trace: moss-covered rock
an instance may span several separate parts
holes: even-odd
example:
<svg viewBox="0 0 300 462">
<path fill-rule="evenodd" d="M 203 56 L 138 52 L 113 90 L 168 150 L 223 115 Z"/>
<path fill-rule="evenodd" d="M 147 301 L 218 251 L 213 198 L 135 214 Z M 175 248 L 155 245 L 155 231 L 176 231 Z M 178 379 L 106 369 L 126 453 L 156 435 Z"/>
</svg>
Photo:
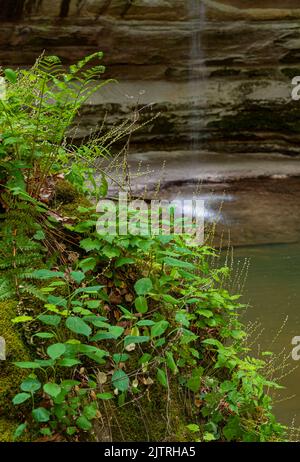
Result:
<svg viewBox="0 0 300 462">
<path fill-rule="evenodd" d="M 61 213 L 67 216 L 76 217 L 80 218 L 80 214 L 77 210 L 79 206 L 86 207 L 90 207 L 91 203 L 84 195 L 79 193 L 78 191 L 69 181 L 61 179 L 55 183 L 55 195 L 51 205 Z"/>
<path fill-rule="evenodd" d="M 56 201 L 65 204 L 73 203 L 74 202 L 78 199 L 79 195 L 78 191 L 76 189 L 69 181 L 61 179 L 61 180 L 57 181 L 55 185 L 55 197 Z"/>
<path fill-rule="evenodd" d="M 14 361 L 23 361 L 28 359 L 28 352 L 16 328 L 10 320 L 16 316 L 17 301 L 5 301 L 0 303 L 0 335 L 5 338 L 6 348 L 6 361 L 0 361 L 0 441 L 11 441 L 13 433 L 17 425 L 16 418 L 17 411 L 12 404 L 11 399 L 18 390 L 21 380 L 26 376 L 26 372 L 16 367 L 11 363 Z"/>
<path fill-rule="evenodd" d="M 110 409 L 108 425 L 96 426 L 95 430 L 97 441 L 107 441 L 107 426 L 110 426 L 110 438 L 114 441 L 136 442 L 143 441 L 151 441 L 155 442 L 164 441 L 175 441 L 184 442 L 189 440 L 189 436 L 187 426 L 190 422 L 182 399 L 179 395 L 178 386 L 175 382 L 171 384 L 169 391 L 156 384 L 151 385 L 143 396 L 129 402 L 120 407 L 114 406 Z M 103 409 L 101 413 L 105 421 L 106 411 Z"/>
<path fill-rule="evenodd" d="M 5 419 L 0 419 L 0 442 L 9 442 L 13 441 L 13 437 L 16 426 L 17 428 L 17 423 L 11 420 Z"/>
</svg>

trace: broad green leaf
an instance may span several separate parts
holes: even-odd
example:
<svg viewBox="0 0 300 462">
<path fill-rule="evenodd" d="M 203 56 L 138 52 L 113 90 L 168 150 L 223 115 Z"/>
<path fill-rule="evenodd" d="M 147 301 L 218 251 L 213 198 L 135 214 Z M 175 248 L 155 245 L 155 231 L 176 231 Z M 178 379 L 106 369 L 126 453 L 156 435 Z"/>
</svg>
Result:
<svg viewBox="0 0 300 462">
<path fill-rule="evenodd" d="M 118 268 L 123 266 L 126 265 L 135 263 L 135 260 L 131 258 L 127 257 L 121 257 L 117 259 L 115 263 L 115 268 Z"/>
<path fill-rule="evenodd" d="M 113 335 L 116 339 L 120 337 L 123 333 L 124 332 L 124 328 L 120 326 L 110 326 L 109 331 L 109 333 Z"/>
<path fill-rule="evenodd" d="M 119 257 L 120 253 L 120 250 L 111 245 L 107 245 L 103 247 L 102 252 L 105 256 L 111 259 L 112 258 Z"/>
<path fill-rule="evenodd" d="M 97 300 L 90 300 L 86 302 L 87 307 L 90 309 L 96 309 L 100 307 L 101 303 L 101 301 Z"/>
<path fill-rule="evenodd" d="M 50 382 L 49 382 L 45 384 L 44 384 L 43 388 L 44 392 L 51 396 L 52 397 L 57 397 L 61 392 L 61 388 L 58 384 Z"/>
<path fill-rule="evenodd" d="M 180 301 L 176 299 L 170 295 L 168 294 L 164 294 L 166 295 L 162 295 L 163 300 L 168 303 L 175 305 L 177 305 L 179 302 Z"/>
<path fill-rule="evenodd" d="M 178 373 L 178 369 L 173 356 L 172 352 L 168 352 L 168 350 L 165 355 L 166 357 L 166 361 L 167 365 L 174 374 Z"/>
<path fill-rule="evenodd" d="M 154 342 L 154 346 L 156 349 L 160 348 L 166 343 L 166 339 L 163 337 L 159 339 Z"/>
<path fill-rule="evenodd" d="M 14 324 L 26 322 L 33 320 L 33 318 L 34 317 L 30 316 L 22 315 L 24 316 L 19 316 L 14 318 L 13 320 L 12 318 L 12 323 L 16 323 Z"/>
<path fill-rule="evenodd" d="M 88 316 L 84 318 L 84 321 L 87 321 L 94 325 L 96 327 L 105 329 L 109 329 L 111 326 L 109 323 L 102 320 L 103 319 L 102 317 L 92 316 Z"/>
<path fill-rule="evenodd" d="M 199 376 L 194 376 L 189 379 L 188 379 L 187 383 L 187 387 L 195 393 L 199 391 L 201 383 L 201 377 Z"/>
<path fill-rule="evenodd" d="M 44 339 L 49 339 L 54 337 L 54 334 L 47 332 L 40 332 L 36 334 L 34 334 L 34 337 L 38 337 Z"/>
<path fill-rule="evenodd" d="M 201 315 L 207 318 L 209 318 L 213 317 L 213 312 L 209 310 L 205 309 L 197 309 L 196 312 Z"/>
<path fill-rule="evenodd" d="M 165 320 L 161 320 L 161 321 L 156 322 L 154 326 L 152 326 L 151 331 L 151 336 L 152 338 L 157 337 L 161 335 L 166 331 L 169 326 L 169 322 Z"/>
<path fill-rule="evenodd" d="M 21 437 L 25 430 L 27 426 L 27 424 L 25 423 L 21 424 L 16 428 L 16 429 L 14 433 L 13 438 L 14 441 Z"/>
<path fill-rule="evenodd" d="M 230 391 L 235 389 L 236 387 L 236 386 L 233 382 L 226 380 L 220 385 L 220 389 L 222 393 L 226 393 Z"/>
<path fill-rule="evenodd" d="M 141 357 L 138 362 L 140 364 L 145 364 L 149 362 L 152 358 L 152 356 L 148 353 L 144 353 Z"/>
<path fill-rule="evenodd" d="M 33 418 L 38 422 L 48 422 L 50 419 L 50 414 L 48 410 L 42 407 L 41 407 L 34 409 L 32 412 Z"/>
<path fill-rule="evenodd" d="M 210 338 L 208 339 L 206 339 L 201 342 L 208 345 L 216 346 L 218 348 L 224 348 L 221 342 L 216 339 Z"/>
<path fill-rule="evenodd" d="M 85 273 L 89 271 L 94 269 L 96 266 L 97 262 L 95 258 L 91 257 L 80 261 L 79 265 L 78 265 L 82 270 Z"/>
<path fill-rule="evenodd" d="M 153 287 L 151 279 L 147 278 L 142 278 L 137 281 L 134 286 L 135 290 L 138 295 L 145 295 L 149 293 Z"/>
<path fill-rule="evenodd" d="M 186 329 L 182 329 L 182 335 L 180 339 L 180 343 L 183 345 L 185 345 L 194 341 L 198 339 L 198 336 L 191 331 Z"/>
<path fill-rule="evenodd" d="M 155 322 L 151 320 L 149 320 L 145 319 L 147 320 L 142 320 L 137 322 L 136 325 L 141 327 L 146 326 L 151 326 L 155 325 Z"/>
<path fill-rule="evenodd" d="M 71 276 L 74 281 L 79 284 L 85 279 L 85 274 L 81 271 L 74 271 L 70 273 Z"/>
<path fill-rule="evenodd" d="M 10 83 L 15 84 L 17 81 L 17 73 L 13 70 L 9 68 L 8 68 L 4 70 L 4 74 L 6 78 Z"/>
<path fill-rule="evenodd" d="M 96 286 L 92 286 L 79 288 L 73 293 L 76 294 L 83 293 L 92 294 L 96 294 L 105 286 L 98 285 Z"/>
<path fill-rule="evenodd" d="M 185 260 L 181 260 L 171 257 L 165 257 L 163 260 L 164 263 L 170 266 L 187 269 L 194 269 L 195 267 L 195 265 L 189 262 L 183 261 Z"/>
<path fill-rule="evenodd" d="M 247 335 L 244 331 L 240 330 L 238 330 L 232 329 L 230 333 L 231 337 L 237 340 L 239 340 L 243 338 Z"/>
<path fill-rule="evenodd" d="M 129 355 L 125 353 L 120 353 L 122 354 L 115 354 L 113 355 L 113 359 L 116 363 L 123 362 L 127 361 L 129 359 Z"/>
<path fill-rule="evenodd" d="M 66 351 L 66 345 L 61 343 L 57 343 L 52 345 L 47 348 L 47 353 L 50 357 L 50 358 L 55 360 L 56 359 L 62 356 Z"/>
<path fill-rule="evenodd" d="M 185 311 L 178 311 L 175 316 L 175 319 L 178 323 L 183 325 L 183 326 L 188 328 L 190 324 L 190 322 L 188 318 L 188 313 Z"/>
<path fill-rule="evenodd" d="M 69 391 L 74 387 L 81 384 L 80 383 L 80 382 L 76 380 L 68 379 L 61 381 L 61 386 L 65 389 Z"/>
<path fill-rule="evenodd" d="M 28 362 L 14 362 L 13 364 L 20 368 L 29 369 L 36 369 L 40 368 L 39 364 L 38 364 L 34 362 L 26 361 Z"/>
<path fill-rule="evenodd" d="M 84 233 L 92 228 L 94 228 L 96 224 L 97 223 L 93 220 L 87 220 L 79 223 L 74 227 L 74 231 L 78 233 Z"/>
<path fill-rule="evenodd" d="M 56 306 L 60 306 L 64 308 L 67 308 L 67 300 L 64 298 L 59 296 L 49 295 L 47 299 L 48 303 Z"/>
<path fill-rule="evenodd" d="M 39 315 L 38 318 L 40 321 L 47 325 L 51 325 L 56 327 L 60 324 L 61 320 L 61 317 L 58 315 Z"/>
<path fill-rule="evenodd" d="M 31 378 L 27 378 L 26 380 L 22 382 L 20 387 L 22 391 L 26 392 L 33 393 L 37 391 L 41 388 L 41 383 L 36 379 Z"/>
<path fill-rule="evenodd" d="M 72 367 L 78 364 L 81 364 L 81 361 L 76 359 L 70 358 L 64 358 L 60 360 L 59 359 L 58 366 L 65 367 Z"/>
<path fill-rule="evenodd" d="M 119 369 L 115 371 L 112 377 L 112 381 L 113 387 L 118 389 L 119 391 L 124 392 L 128 390 L 129 386 L 129 378 L 128 376 L 123 370 Z"/>
<path fill-rule="evenodd" d="M 199 298 L 194 297 L 194 298 L 187 299 L 185 302 L 187 304 L 192 304 L 197 303 L 201 301 L 201 299 Z"/>
<path fill-rule="evenodd" d="M 148 307 L 147 300 L 144 296 L 138 296 L 135 300 L 135 307 L 138 312 L 143 314 L 147 312 L 148 311 Z"/>
<path fill-rule="evenodd" d="M 90 421 L 84 416 L 83 415 L 79 417 L 78 418 L 76 421 L 76 425 L 81 429 L 85 431 L 87 431 L 92 429 L 92 425 Z"/>
<path fill-rule="evenodd" d="M 168 386 L 168 380 L 165 371 L 159 368 L 157 368 L 157 379 L 161 385 L 163 385 L 166 389 Z"/>
<path fill-rule="evenodd" d="M 18 405 L 21 404 L 26 401 L 30 398 L 31 398 L 31 394 L 29 393 L 20 393 L 16 395 L 15 395 L 12 401 L 14 405 Z"/>
<path fill-rule="evenodd" d="M 150 338 L 149 336 L 131 336 L 129 335 L 125 337 L 124 341 L 124 345 L 125 347 L 133 343 L 134 344 L 138 344 L 147 342 L 151 339 Z"/>
<path fill-rule="evenodd" d="M 80 247 L 84 249 L 87 252 L 94 250 L 100 250 L 101 246 L 100 241 L 97 239 L 87 238 L 80 241 Z"/>
<path fill-rule="evenodd" d="M 66 325 L 71 331 L 81 335 L 87 336 L 91 336 L 92 330 L 87 323 L 82 320 L 81 318 L 74 316 L 69 316 L 66 321 Z"/>
<path fill-rule="evenodd" d="M 35 363 L 41 367 L 43 368 L 44 367 L 53 367 L 55 364 L 55 360 L 51 359 L 45 360 L 36 360 L 38 359 L 34 360 L 34 364 Z"/>
<path fill-rule="evenodd" d="M 109 355 L 110 354 L 106 351 L 91 345 L 81 345 L 80 348 L 80 353 L 81 353 L 87 356 L 95 361 L 99 364 L 103 364 L 106 362 L 103 358 Z"/>
<path fill-rule="evenodd" d="M 83 415 L 89 420 L 91 420 L 95 418 L 97 414 L 97 407 L 96 403 L 90 403 L 92 404 L 85 405 L 83 409 Z"/>
<path fill-rule="evenodd" d="M 98 395 L 97 393 L 97 398 L 104 400 L 108 400 L 113 398 L 113 394 L 109 393 L 99 393 Z"/>
<path fill-rule="evenodd" d="M 91 339 L 91 341 L 96 342 L 104 340 L 115 340 L 115 336 L 112 334 L 108 332 L 106 333 L 102 331 L 98 331 Z"/>
</svg>

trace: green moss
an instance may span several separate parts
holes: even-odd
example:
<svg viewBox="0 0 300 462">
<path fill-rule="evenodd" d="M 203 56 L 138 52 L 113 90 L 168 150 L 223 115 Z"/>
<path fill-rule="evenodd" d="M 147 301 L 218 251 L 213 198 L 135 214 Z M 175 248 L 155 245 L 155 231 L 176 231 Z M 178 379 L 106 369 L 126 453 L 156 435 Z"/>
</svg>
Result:
<svg viewBox="0 0 300 462">
<path fill-rule="evenodd" d="M 91 202 L 85 197 L 79 193 L 73 185 L 69 182 L 65 180 L 61 180 L 56 183 L 55 188 L 55 199 L 53 204 L 55 208 L 57 208 L 59 212 L 66 216 L 76 217 L 80 218 L 80 215 L 77 209 L 80 206 L 87 207 L 91 207 Z"/>
<path fill-rule="evenodd" d="M 169 392 L 159 385 L 155 384 L 151 385 L 142 397 L 131 401 L 120 407 L 115 407 L 110 413 L 112 416 L 110 426 L 113 441 L 137 442 L 142 441 L 188 441 L 188 436 L 186 426 L 189 422 L 187 419 L 186 412 L 178 393 L 178 384 L 174 381 Z"/>
<path fill-rule="evenodd" d="M 13 435 L 15 430 L 18 425 L 17 423 L 10 420 L 0 418 L 0 442 L 9 442 L 13 441 Z"/>
<path fill-rule="evenodd" d="M 60 180 L 56 183 L 55 187 L 55 191 L 56 201 L 65 204 L 71 203 L 77 200 L 79 196 L 79 194 L 75 187 L 69 182 L 65 180 Z"/>
<path fill-rule="evenodd" d="M 1 374 L 0 375 L 0 441 L 7 441 L 7 438 L 11 438 L 12 429 L 16 428 L 15 422 L 17 411 L 11 402 L 12 398 L 18 391 L 21 380 L 28 374 L 11 363 L 14 361 L 23 361 L 28 359 L 28 353 L 16 328 L 10 320 L 16 316 L 16 310 L 17 302 L 13 301 L 0 302 L 0 335 L 4 337 L 6 344 L 6 361 L 0 361 Z"/>
</svg>

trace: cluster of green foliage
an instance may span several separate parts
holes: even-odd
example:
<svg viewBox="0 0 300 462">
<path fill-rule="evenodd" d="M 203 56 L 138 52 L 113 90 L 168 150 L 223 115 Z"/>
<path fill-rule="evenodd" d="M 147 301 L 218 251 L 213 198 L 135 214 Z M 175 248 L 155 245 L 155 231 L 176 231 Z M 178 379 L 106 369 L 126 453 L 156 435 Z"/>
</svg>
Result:
<svg viewBox="0 0 300 462">
<path fill-rule="evenodd" d="M 137 236 L 124 239 L 95 236 L 88 258 L 79 259 L 76 266 L 67 272 L 42 269 L 32 272 L 32 278 L 50 282 L 39 290 L 48 296 L 43 310 L 37 317 L 23 316 L 15 318 L 12 322 L 38 322 L 38 332 L 33 335 L 39 343 L 42 357 L 30 362 L 16 362 L 17 367 L 33 369 L 27 380 L 21 384 L 21 392 L 13 398 L 16 405 L 29 401 L 32 405 L 32 419 L 40 425 L 43 434 L 50 434 L 55 430 L 70 435 L 81 430 L 90 430 L 98 409 L 97 400 L 117 399 L 119 407 L 138 394 L 142 394 L 152 381 L 157 381 L 162 387 L 169 388 L 169 380 L 177 379 L 179 387 L 186 387 L 193 395 L 193 415 L 199 429 L 199 439 L 220 440 L 265 441 L 281 433 L 282 427 L 276 423 L 270 412 L 270 399 L 264 392 L 264 388 L 277 386 L 258 373 L 264 362 L 249 357 L 241 342 L 245 334 L 237 317 L 240 306 L 236 301 L 238 297 L 219 287 L 220 279 L 228 269 L 210 270 L 205 259 L 214 252 L 208 247 L 192 250 L 187 248 L 181 238 L 172 239 L 165 236 L 152 239 Z M 107 267 L 108 257 L 110 264 L 104 275 L 118 288 L 124 286 L 129 265 L 139 269 L 143 260 L 143 274 L 137 275 L 126 304 L 126 299 L 109 297 L 106 284 L 97 285 L 99 268 Z M 85 381 L 64 380 L 65 368 L 71 368 L 71 378 L 82 365 L 85 369 Z M 87 405 L 84 398 L 94 390 L 95 401 Z M 128 367 L 132 353 L 135 357 L 134 369 Z M 97 394 L 99 372 L 103 390 Z M 117 316 L 111 313 L 116 302 Z M 80 242 L 86 244 L 87 238 Z"/>
<path fill-rule="evenodd" d="M 251 357 L 244 344 L 245 332 L 238 316 L 243 307 L 238 301 L 239 296 L 230 294 L 223 283 L 230 276 L 228 267 L 213 269 L 208 262 L 212 257 L 216 258 L 214 250 L 208 246 L 188 247 L 185 236 L 168 235 L 150 236 L 131 235 L 123 236 L 99 235 L 96 231 L 97 214 L 94 206 L 80 206 L 72 223 L 61 220 L 42 199 L 45 184 L 62 172 L 82 193 L 86 191 L 85 181 L 91 177 L 90 160 L 102 153 L 101 147 L 94 143 L 73 147 L 66 138 L 67 130 L 85 99 L 99 85 L 89 85 L 101 69 L 97 66 L 84 71 L 89 61 L 102 55 L 96 54 L 71 67 L 67 74 L 58 66 L 57 58 L 42 58 L 31 71 L 6 71 L 8 90 L 6 100 L 1 102 L 0 118 L 2 125 L 0 160 L 0 190 L 4 243 L 1 249 L 2 269 L 8 277 L 1 298 L 19 298 L 22 302 L 18 315 L 12 321 L 15 327 L 30 335 L 32 359 L 14 362 L 15 366 L 28 373 L 12 401 L 22 419 L 15 433 L 16 440 L 29 431 L 32 438 L 53 438 L 57 434 L 67 441 L 89 438 L 106 402 L 112 402 L 117 410 L 146 394 L 151 401 L 151 390 L 155 386 L 168 395 L 174 386 L 186 395 L 185 409 L 187 438 L 203 441 L 269 441 L 284 438 L 284 429 L 273 417 L 271 400 L 265 389 L 279 387 L 262 375 L 263 361 Z M 24 221 L 11 223 L 10 214 L 23 209 L 30 218 L 28 227 Z M 103 176 L 99 189 L 94 182 L 96 196 L 106 195 L 107 183 Z M 64 251 L 56 242 L 65 237 Z M 29 261 L 31 251 L 36 257 Z"/>
<path fill-rule="evenodd" d="M 102 60 L 102 52 L 92 54 L 64 71 L 58 58 L 54 56 L 39 58 L 31 70 L 21 70 L 17 73 L 9 69 L 5 70 L 6 85 L 5 90 L 5 97 L 0 98 L 0 124 L 1 128 L 0 151 L 0 206 L 7 212 L 0 216 L 1 223 L 0 234 L 2 242 L 0 250 L 0 269 L 5 272 L 0 284 L 1 290 L 0 299 L 8 296 L 18 289 L 18 274 L 35 266 L 43 251 L 42 242 L 53 241 L 53 236 L 56 232 L 57 219 L 50 213 L 47 203 L 53 176 L 62 174 L 82 193 L 93 194 L 97 197 L 105 192 L 106 185 L 105 178 L 98 188 L 92 176 L 91 163 L 94 159 L 105 155 L 104 149 L 100 149 L 97 143 L 88 142 L 84 145 L 77 146 L 70 141 L 72 135 L 70 128 L 80 108 L 88 98 L 105 83 L 97 80 L 104 71 L 104 67 L 100 65 L 90 66 L 91 60 Z M 90 187 L 86 187 L 86 178 L 90 178 Z M 18 226 L 22 220 L 22 227 Z"/>
</svg>

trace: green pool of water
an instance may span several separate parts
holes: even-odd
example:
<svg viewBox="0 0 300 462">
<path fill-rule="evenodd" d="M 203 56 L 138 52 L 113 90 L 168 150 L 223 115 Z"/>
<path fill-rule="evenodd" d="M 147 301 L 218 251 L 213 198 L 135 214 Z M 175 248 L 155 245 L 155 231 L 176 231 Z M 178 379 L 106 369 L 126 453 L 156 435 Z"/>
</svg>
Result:
<svg viewBox="0 0 300 462">
<path fill-rule="evenodd" d="M 243 316 L 244 323 L 257 323 L 256 333 L 252 334 L 253 351 L 274 351 L 274 361 L 275 377 L 285 376 L 279 381 L 287 388 L 279 392 L 281 396 L 276 395 L 275 399 L 278 401 L 275 408 L 275 413 L 283 423 L 290 424 L 295 419 L 296 426 L 300 426 L 300 361 L 293 361 L 291 357 L 292 346 L 291 341 L 294 336 L 300 336 L 300 244 L 288 244 L 286 245 L 274 245 L 254 247 L 236 248 L 234 252 L 234 271 L 241 276 L 235 281 L 233 276 L 233 285 L 238 286 L 242 281 L 245 275 L 241 275 L 241 268 L 249 260 L 249 268 L 245 280 L 243 291 L 243 301 L 250 305 Z M 283 356 L 289 357 L 285 362 L 287 367 L 282 369 Z M 284 376 L 287 372 L 293 368 L 297 369 Z"/>
</svg>

